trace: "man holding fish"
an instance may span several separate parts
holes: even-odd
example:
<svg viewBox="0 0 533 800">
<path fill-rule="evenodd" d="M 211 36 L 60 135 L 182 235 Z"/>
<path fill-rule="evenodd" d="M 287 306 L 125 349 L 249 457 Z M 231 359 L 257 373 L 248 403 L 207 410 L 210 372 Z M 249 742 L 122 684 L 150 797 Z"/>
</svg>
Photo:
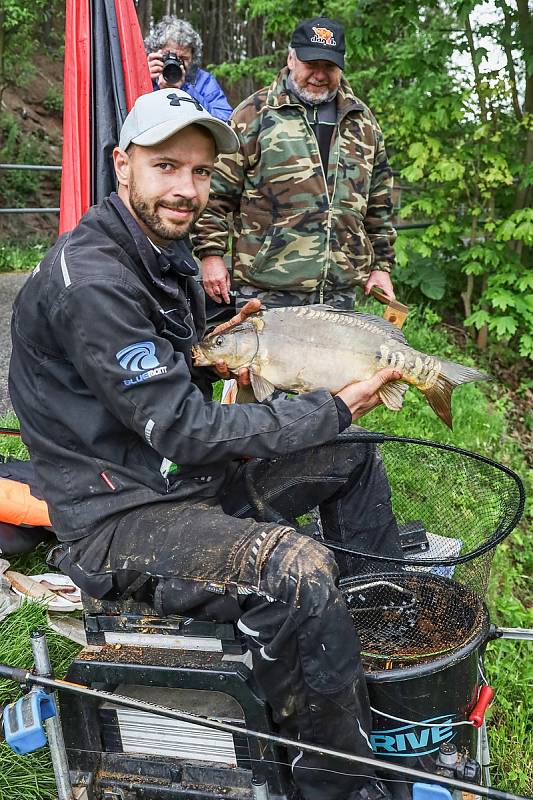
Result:
<svg viewBox="0 0 533 800">
<path fill-rule="evenodd" d="M 202 278 L 206 292 L 216 303 L 229 303 L 230 282 L 237 292 L 237 306 L 256 296 L 267 308 L 324 303 L 349 311 L 354 308 L 356 285 L 362 286 L 367 295 L 374 285 L 394 300 L 390 271 L 394 262 L 395 232 L 391 224 L 392 206 L 392 176 L 380 128 L 370 110 L 353 92 L 343 75 L 345 47 L 343 27 L 334 20 L 319 17 L 301 22 L 293 32 L 286 66 L 270 86 L 260 90 L 238 105 L 229 120 L 239 139 L 239 152 L 222 155 L 217 162 L 207 209 L 198 221 L 193 238 L 195 255 L 202 260 Z M 223 259 L 228 247 L 229 233 L 228 215 L 233 218 L 232 259 L 232 281 Z"/>
<path fill-rule="evenodd" d="M 295 529 L 295 517 L 319 504 L 325 535 L 359 551 L 401 557 L 389 486 L 379 454 L 372 445 L 332 444 L 337 434 L 380 402 L 380 390 L 402 374 L 389 366 L 332 394 L 324 388 L 257 404 L 224 406 L 211 400 L 211 385 L 218 375 L 192 365 L 191 353 L 204 331 L 203 292 L 194 278 L 196 267 L 183 241 L 207 202 L 215 155 L 236 152 L 239 143 L 233 131 L 178 88 L 140 96 L 125 121 L 113 156 L 119 191 L 88 211 L 74 230 L 60 237 L 20 291 L 13 310 L 10 394 L 61 546 L 55 562 L 81 588 L 97 598 L 133 597 L 152 603 L 159 613 L 237 621 L 252 653 L 256 677 L 284 735 L 370 757 L 370 711 L 356 632 L 338 585 L 339 568 L 330 550 Z M 371 769 L 350 767 L 333 759 L 296 751 L 290 754 L 294 779 L 304 800 L 376 800 L 389 794 Z M 279 513 L 280 522 L 256 521 L 243 474 L 248 457 L 259 458 L 255 487 Z M 219 374 L 227 374 L 227 364 L 217 363 Z"/>
</svg>

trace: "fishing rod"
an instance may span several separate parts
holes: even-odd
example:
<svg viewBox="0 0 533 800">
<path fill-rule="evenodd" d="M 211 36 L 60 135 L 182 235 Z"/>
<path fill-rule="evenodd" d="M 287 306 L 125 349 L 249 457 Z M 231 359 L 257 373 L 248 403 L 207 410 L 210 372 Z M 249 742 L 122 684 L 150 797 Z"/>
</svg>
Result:
<svg viewBox="0 0 533 800">
<path fill-rule="evenodd" d="M 20 437 L 21 433 L 19 429 L 15 428 L 4 427 L 0 427 L 0 435 L 13 436 Z"/>
<path fill-rule="evenodd" d="M 23 669 L 0 663 L 0 677 L 10 680 L 24 687 L 35 685 L 55 690 L 60 690 L 98 700 L 105 700 L 115 705 L 198 725 L 215 730 L 262 739 L 277 745 L 287 746 L 301 750 L 334 757 L 342 760 L 401 775 L 405 778 L 412 778 L 418 781 L 433 782 L 451 789 L 456 789 L 496 800 L 533 800 L 526 797 L 471 783 L 406 767 L 399 767 L 387 762 L 348 753 L 242 727 L 231 723 L 223 722 L 120 695 L 93 689 L 80 685 L 35 674 Z"/>
</svg>

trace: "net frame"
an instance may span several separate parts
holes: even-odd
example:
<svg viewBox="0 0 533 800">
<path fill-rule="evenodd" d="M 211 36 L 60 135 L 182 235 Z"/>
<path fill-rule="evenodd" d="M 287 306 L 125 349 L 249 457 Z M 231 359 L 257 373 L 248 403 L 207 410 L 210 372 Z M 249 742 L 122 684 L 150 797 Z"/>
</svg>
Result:
<svg viewBox="0 0 533 800">
<path fill-rule="evenodd" d="M 342 570 L 339 588 L 345 598 L 362 645 L 362 654 L 366 669 L 389 669 L 432 662 L 472 646 L 486 637 L 490 619 L 483 599 L 487 586 L 493 549 L 517 526 L 523 512 L 525 493 L 522 481 L 511 469 L 483 455 L 450 445 L 411 437 L 390 436 L 359 429 L 340 434 L 334 442 L 377 445 L 388 477 L 391 468 L 397 481 L 391 481 L 392 507 L 400 496 L 395 515 L 400 526 L 413 511 L 428 520 L 427 536 L 437 540 L 445 553 L 449 542 L 459 543 L 461 549 L 453 555 L 429 557 L 422 552 L 395 557 L 360 550 L 323 538 L 317 539 L 327 548 L 347 558 L 348 568 Z M 427 490 L 430 480 L 417 492 L 416 475 L 396 470 L 394 466 L 403 462 L 392 448 L 388 464 L 384 446 L 394 442 L 410 451 L 405 465 L 419 463 L 435 469 L 440 493 Z M 259 519 L 287 524 L 278 512 L 260 495 L 254 478 L 259 459 L 252 459 L 246 466 L 245 477 L 249 498 Z M 350 603 L 349 594 L 366 589 L 374 590 L 374 606 L 356 608 Z M 454 502 L 450 502 L 451 513 L 447 518 L 442 512 L 447 491 L 463 500 L 462 513 L 458 513 Z M 412 594 L 412 608 L 395 606 L 403 586 Z M 418 458 L 416 447 L 437 453 L 437 459 Z M 485 496 L 485 514 L 476 513 Z M 459 471 L 455 466 L 455 456 L 465 465 Z M 439 460 L 438 453 L 453 454 Z M 414 499 L 408 490 L 415 486 Z M 426 499 L 432 506 L 425 512 Z M 439 484 L 439 474 L 447 479 Z M 433 523 L 440 533 L 432 533 Z"/>
<path fill-rule="evenodd" d="M 523 512 L 525 503 L 525 491 L 522 481 L 514 471 L 486 456 L 451 445 L 410 437 L 393 436 L 361 430 L 340 433 L 334 441 L 340 444 L 351 443 L 382 444 L 395 442 L 423 447 L 454 454 L 486 465 L 508 477 L 511 485 L 516 491 L 515 512 L 508 517 L 503 517 L 486 541 L 468 552 L 454 556 L 432 558 L 419 554 L 409 562 L 414 565 L 450 567 L 466 563 L 485 555 L 510 534 L 519 522 Z M 258 518 L 283 524 L 288 522 L 259 494 L 254 480 L 256 466 L 260 463 L 260 459 L 251 459 L 246 466 L 245 475 L 246 486 L 250 502 Z M 405 565 L 405 558 L 377 554 L 351 548 L 328 539 L 321 539 L 322 544 L 332 551 L 364 559 L 371 563 L 380 562 L 384 565 Z"/>
</svg>

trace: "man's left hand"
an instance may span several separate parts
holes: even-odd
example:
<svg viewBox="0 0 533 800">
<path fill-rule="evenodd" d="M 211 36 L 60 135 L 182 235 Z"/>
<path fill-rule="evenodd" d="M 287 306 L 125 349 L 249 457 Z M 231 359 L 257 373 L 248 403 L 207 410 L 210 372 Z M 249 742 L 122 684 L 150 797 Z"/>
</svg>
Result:
<svg viewBox="0 0 533 800">
<path fill-rule="evenodd" d="M 368 295 L 373 287 L 377 287 L 386 295 L 389 300 L 395 300 L 395 295 L 392 282 L 388 272 L 381 270 L 373 270 L 371 273 L 364 287 L 365 294 Z"/>
<path fill-rule="evenodd" d="M 249 386 L 251 382 L 250 379 L 249 369 L 245 367 L 240 368 L 236 373 L 229 370 L 227 364 L 224 360 L 220 360 L 214 363 L 214 368 L 220 379 L 227 380 L 236 379 L 239 387 L 245 386 Z"/>
<path fill-rule="evenodd" d="M 261 310 L 261 301 L 255 298 L 248 301 L 236 315 L 228 321 L 220 324 L 208 335 L 211 336 L 222 333 L 240 324 L 245 321 L 249 315 L 256 313 Z M 249 369 L 245 368 L 240 368 L 236 375 L 230 371 L 225 361 L 219 360 L 213 366 L 220 378 L 227 380 L 236 377 L 239 386 L 246 386 L 250 385 Z"/>
</svg>

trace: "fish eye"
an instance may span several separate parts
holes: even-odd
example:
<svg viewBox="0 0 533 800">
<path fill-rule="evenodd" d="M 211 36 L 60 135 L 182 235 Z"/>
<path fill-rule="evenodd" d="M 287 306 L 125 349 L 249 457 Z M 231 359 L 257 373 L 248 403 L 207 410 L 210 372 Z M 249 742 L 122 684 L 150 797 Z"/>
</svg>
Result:
<svg viewBox="0 0 533 800">
<path fill-rule="evenodd" d="M 215 340 L 215 344 L 216 346 L 220 346 L 222 345 L 224 341 L 224 337 L 222 335 L 218 335 Z"/>
</svg>

